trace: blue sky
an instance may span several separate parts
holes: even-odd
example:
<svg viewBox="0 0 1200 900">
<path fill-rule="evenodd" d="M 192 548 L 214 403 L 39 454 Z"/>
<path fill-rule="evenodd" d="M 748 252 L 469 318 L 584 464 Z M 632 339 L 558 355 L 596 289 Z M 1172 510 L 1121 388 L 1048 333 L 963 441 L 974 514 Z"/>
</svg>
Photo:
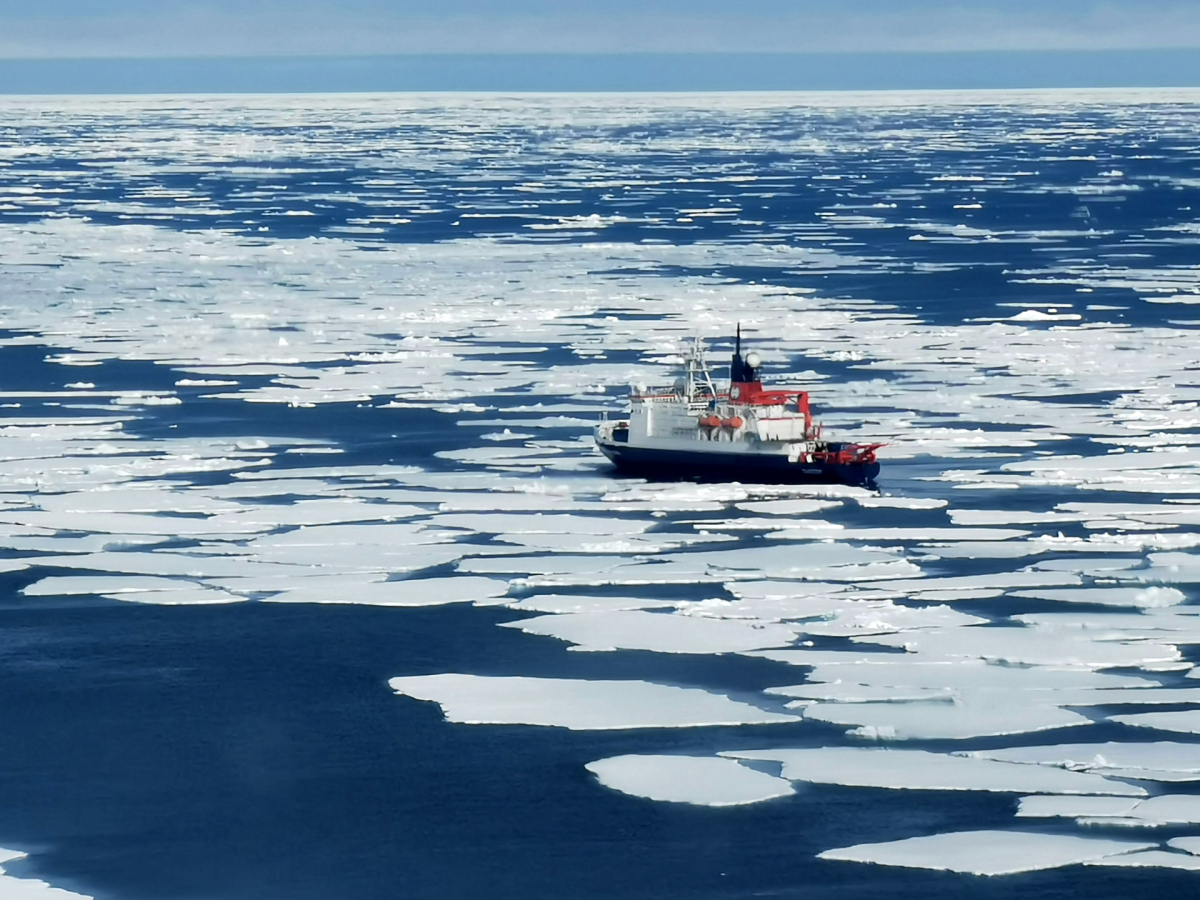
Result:
<svg viewBox="0 0 1200 900">
<path fill-rule="evenodd" d="M 361 55 L 420 53 L 833 52 L 1200 48 L 1200 3 L 1195 0 L 752 0 L 392 0 L 25 0 L 0 0 L 0 58 L 35 58 Z"/>
<path fill-rule="evenodd" d="M 746 88 L 987 86 L 1200 85 L 1200 0 L 715 0 L 130 0 L 0 0 L 0 92 L 100 90 L 295 90 L 498 89 Z M 916 60 L 949 53 L 979 54 L 980 65 Z M 461 66 L 444 60 L 469 54 L 475 61 Z M 635 79 L 622 54 L 637 54 Z M 825 71 L 812 61 L 840 54 Z"/>
</svg>

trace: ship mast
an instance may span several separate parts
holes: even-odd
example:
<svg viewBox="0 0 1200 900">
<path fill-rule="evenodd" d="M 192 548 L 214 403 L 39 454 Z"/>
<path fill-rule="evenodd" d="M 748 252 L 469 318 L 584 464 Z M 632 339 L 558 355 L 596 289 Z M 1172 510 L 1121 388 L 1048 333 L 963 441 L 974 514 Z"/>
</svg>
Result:
<svg viewBox="0 0 1200 900">
<path fill-rule="evenodd" d="M 704 351 L 702 342 L 698 334 L 693 341 L 692 351 L 686 361 L 686 399 L 690 402 L 694 401 L 698 395 L 697 385 L 707 388 L 709 399 L 715 399 L 717 393 L 704 357 Z"/>
</svg>

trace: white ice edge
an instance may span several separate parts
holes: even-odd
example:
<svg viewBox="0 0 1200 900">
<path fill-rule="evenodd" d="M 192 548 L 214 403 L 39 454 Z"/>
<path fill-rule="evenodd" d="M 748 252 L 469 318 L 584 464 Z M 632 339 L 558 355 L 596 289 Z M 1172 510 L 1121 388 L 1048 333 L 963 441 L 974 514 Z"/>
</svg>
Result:
<svg viewBox="0 0 1200 900">
<path fill-rule="evenodd" d="M 482 676 L 459 674 L 394 677 L 388 684 L 397 694 L 439 703 L 448 721 L 466 724 L 508 724 L 554 726 L 577 730 L 598 730 L 775 724 L 799 721 L 794 715 L 772 712 L 707 691 L 645 682 L 536 678 L 520 676 Z"/>
<path fill-rule="evenodd" d="M 585 768 L 596 776 L 600 783 L 614 790 L 651 800 L 717 807 L 752 804 L 791 795 L 795 792 L 790 781 L 748 768 L 731 759 L 715 757 L 627 755 L 599 760 L 587 764 Z"/>
<path fill-rule="evenodd" d="M 984 876 L 996 876 L 1058 868 L 1155 848 L 1155 844 L 1087 837 L 1015 831 L 972 831 L 948 833 L 875 844 L 864 844 L 824 851 L 817 858 L 954 872 Z"/>
</svg>

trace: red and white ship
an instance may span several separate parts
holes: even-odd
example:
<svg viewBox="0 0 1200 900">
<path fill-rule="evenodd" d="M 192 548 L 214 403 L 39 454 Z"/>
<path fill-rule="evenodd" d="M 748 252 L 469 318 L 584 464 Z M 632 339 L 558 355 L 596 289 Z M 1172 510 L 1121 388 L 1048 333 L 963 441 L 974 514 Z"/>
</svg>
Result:
<svg viewBox="0 0 1200 900">
<path fill-rule="evenodd" d="M 712 381 L 699 339 L 685 360 L 683 376 L 669 389 L 633 392 L 627 420 L 599 422 L 594 432 L 597 448 L 621 470 L 653 477 L 704 477 L 743 481 L 830 482 L 871 485 L 881 469 L 874 452 L 883 444 L 834 443 L 823 440 L 821 426 L 813 422 L 807 392 L 793 388 L 765 389 L 758 377 L 759 355 L 752 350 L 742 358 L 739 327 L 727 390 L 719 391 Z"/>
</svg>

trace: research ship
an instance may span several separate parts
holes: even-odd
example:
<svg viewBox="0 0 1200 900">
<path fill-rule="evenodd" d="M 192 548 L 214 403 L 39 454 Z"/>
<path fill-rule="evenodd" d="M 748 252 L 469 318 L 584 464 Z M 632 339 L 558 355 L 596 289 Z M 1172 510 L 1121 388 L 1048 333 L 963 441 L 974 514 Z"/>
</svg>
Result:
<svg viewBox="0 0 1200 900">
<path fill-rule="evenodd" d="M 634 389 L 627 418 L 618 421 L 605 418 L 594 428 L 596 447 L 621 470 L 649 477 L 675 479 L 692 477 L 749 482 L 819 482 L 872 486 L 880 468 L 875 452 L 882 444 L 831 443 L 822 439 L 822 427 L 813 421 L 806 390 L 765 388 L 759 378 L 760 356 L 753 350 L 742 356 L 739 325 L 731 364 L 728 390 L 718 391 L 706 363 L 702 342 L 697 338 L 684 362 L 684 371 L 671 388 L 659 390 Z"/>
</svg>

